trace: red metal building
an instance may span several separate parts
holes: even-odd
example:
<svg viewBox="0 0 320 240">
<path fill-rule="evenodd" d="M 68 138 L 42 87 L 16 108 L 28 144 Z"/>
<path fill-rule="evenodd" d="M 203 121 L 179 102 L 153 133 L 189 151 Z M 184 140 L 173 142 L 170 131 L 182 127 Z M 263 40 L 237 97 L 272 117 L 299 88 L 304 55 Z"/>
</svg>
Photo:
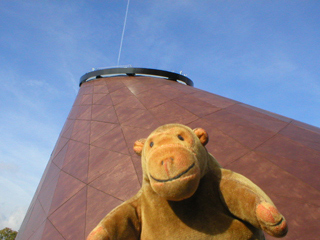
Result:
<svg viewBox="0 0 320 240">
<path fill-rule="evenodd" d="M 192 128 L 201 127 L 208 131 L 210 139 L 207 148 L 224 167 L 243 174 L 262 188 L 271 198 L 288 221 L 289 233 L 284 239 L 317 239 L 320 234 L 319 226 L 320 218 L 320 129 L 309 125 L 226 98 L 174 81 L 158 77 L 160 76 L 193 84 L 187 77 L 162 71 L 143 69 L 114 69 L 105 76 L 105 71 L 95 71 L 83 76 L 80 90 L 60 135 L 19 232 L 17 240 L 45 240 L 84 239 L 97 223 L 112 209 L 135 194 L 140 188 L 142 175 L 139 157 L 132 150 L 134 141 L 148 136 L 150 132 L 159 126 L 168 123 L 179 123 L 187 125 Z"/>
</svg>

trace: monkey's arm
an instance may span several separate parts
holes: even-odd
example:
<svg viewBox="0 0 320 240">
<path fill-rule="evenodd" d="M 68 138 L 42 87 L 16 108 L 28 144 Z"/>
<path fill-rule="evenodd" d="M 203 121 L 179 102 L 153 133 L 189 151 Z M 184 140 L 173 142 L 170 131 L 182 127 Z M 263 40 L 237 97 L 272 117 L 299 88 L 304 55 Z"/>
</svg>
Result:
<svg viewBox="0 0 320 240">
<path fill-rule="evenodd" d="M 134 203 L 125 202 L 116 208 L 103 218 L 101 222 L 96 226 L 88 236 L 87 240 L 107 240 L 122 239 L 135 240 L 140 238 L 140 231 L 141 227 L 138 215 L 138 210 Z"/>
<path fill-rule="evenodd" d="M 263 230 L 272 236 L 277 237 L 282 237 L 286 235 L 287 231 L 287 222 L 277 209 L 269 197 L 256 185 L 248 179 L 240 174 L 225 169 L 221 169 L 222 176 L 221 177 L 220 188 L 222 201 L 223 201 L 231 213 L 238 218 L 248 222 L 255 227 Z"/>
</svg>

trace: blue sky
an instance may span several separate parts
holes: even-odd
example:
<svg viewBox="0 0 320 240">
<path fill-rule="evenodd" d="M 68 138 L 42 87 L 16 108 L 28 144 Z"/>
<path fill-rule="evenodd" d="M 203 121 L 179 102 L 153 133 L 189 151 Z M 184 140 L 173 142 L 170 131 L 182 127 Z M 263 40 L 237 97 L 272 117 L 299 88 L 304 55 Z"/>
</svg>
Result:
<svg viewBox="0 0 320 240">
<path fill-rule="evenodd" d="M 176 0 L 148 1 L 130 0 L 120 64 L 182 72 L 194 81 L 195 87 L 298 120 L 315 126 L 320 127 L 320 43 L 320 2 L 316 0 L 304 1 L 285 0 L 277 1 L 253 1 Z M 0 228 L 9 227 L 18 230 L 53 149 L 55 143 L 77 94 L 79 77 L 94 68 L 116 66 L 127 2 L 127 0 L 89 1 L 1 0 L 0 5 L 0 79 L 1 83 L 0 100 Z"/>
</svg>

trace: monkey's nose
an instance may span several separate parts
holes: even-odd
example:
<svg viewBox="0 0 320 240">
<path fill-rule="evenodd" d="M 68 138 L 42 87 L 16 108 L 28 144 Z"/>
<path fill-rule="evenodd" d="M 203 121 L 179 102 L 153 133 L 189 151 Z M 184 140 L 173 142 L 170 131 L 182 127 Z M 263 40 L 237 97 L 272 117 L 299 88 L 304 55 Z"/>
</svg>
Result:
<svg viewBox="0 0 320 240">
<path fill-rule="evenodd" d="M 170 175 L 170 171 L 169 169 L 172 164 L 174 160 L 174 159 L 175 158 L 171 157 L 169 158 L 168 158 L 164 160 L 161 161 L 161 165 L 163 165 L 168 177 L 172 177 Z"/>
</svg>

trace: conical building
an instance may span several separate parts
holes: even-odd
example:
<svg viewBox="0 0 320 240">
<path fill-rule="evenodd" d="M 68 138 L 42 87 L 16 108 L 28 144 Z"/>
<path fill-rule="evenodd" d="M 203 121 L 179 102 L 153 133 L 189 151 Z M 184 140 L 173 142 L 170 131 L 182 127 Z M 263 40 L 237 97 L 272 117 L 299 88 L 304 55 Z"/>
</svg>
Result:
<svg viewBox="0 0 320 240">
<path fill-rule="evenodd" d="M 135 140 L 149 136 L 150 132 L 159 126 L 168 123 L 182 123 L 192 128 L 201 127 L 208 131 L 210 139 L 207 148 L 224 167 L 243 174 L 257 184 L 269 195 L 288 221 L 289 233 L 284 239 L 316 239 L 320 234 L 319 226 L 320 218 L 320 129 L 306 124 L 192 87 L 192 81 L 181 75 L 158 70 L 130 68 L 117 68 L 94 71 L 82 76 L 80 90 L 63 128 L 19 232 L 17 240 L 45 240 L 84 239 L 99 221 L 112 209 L 135 194 L 140 188 L 142 175 L 140 159 L 133 151 L 132 147 Z M 273 238 L 266 235 L 267 240 Z"/>
</svg>

